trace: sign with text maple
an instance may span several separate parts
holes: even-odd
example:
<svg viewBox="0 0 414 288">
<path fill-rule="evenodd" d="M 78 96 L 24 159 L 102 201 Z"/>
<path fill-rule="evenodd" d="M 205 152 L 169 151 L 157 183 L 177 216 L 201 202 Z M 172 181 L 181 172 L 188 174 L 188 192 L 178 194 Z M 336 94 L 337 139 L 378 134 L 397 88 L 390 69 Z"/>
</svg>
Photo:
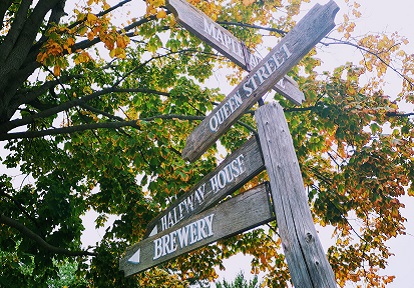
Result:
<svg viewBox="0 0 414 288">
<path fill-rule="evenodd" d="M 335 25 L 334 18 L 339 8 L 334 1 L 331 1 L 324 5 L 316 4 L 298 23 L 271 51 L 241 82 L 200 124 L 187 138 L 186 146 L 183 151 L 183 158 L 192 161 L 197 159 L 228 129 L 243 115 L 246 110 L 250 108 L 277 82 L 313 48 Z"/>
<path fill-rule="evenodd" d="M 249 72 L 262 60 L 254 55 L 229 31 L 213 21 L 212 19 L 185 0 L 167 0 L 166 4 L 169 10 L 172 10 L 177 20 L 180 24 L 199 38 L 213 47 L 239 66 Z M 304 100 L 304 94 L 300 91 L 296 82 L 289 77 L 285 76 L 272 88 L 294 103 L 300 105 Z"/>
<path fill-rule="evenodd" d="M 268 187 L 267 182 L 224 202 L 222 204 L 193 216 L 178 225 L 165 230 L 158 234 L 145 239 L 139 243 L 128 248 L 125 256 L 119 262 L 119 268 L 128 276 L 145 270 L 184 254 L 207 245 L 223 238 L 238 234 L 275 219 L 270 202 Z"/>
<path fill-rule="evenodd" d="M 212 206 L 225 197 L 238 189 L 259 173 L 264 169 L 264 163 L 257 140 L 253 137 L 237 150 L 228 156 L 217 168 L 207 175 L 194 187 L 178 199 L 163 212 L 149 223 L 145 236 L 152 236 L 175 225 L 191 216 Z"/>
</svg>

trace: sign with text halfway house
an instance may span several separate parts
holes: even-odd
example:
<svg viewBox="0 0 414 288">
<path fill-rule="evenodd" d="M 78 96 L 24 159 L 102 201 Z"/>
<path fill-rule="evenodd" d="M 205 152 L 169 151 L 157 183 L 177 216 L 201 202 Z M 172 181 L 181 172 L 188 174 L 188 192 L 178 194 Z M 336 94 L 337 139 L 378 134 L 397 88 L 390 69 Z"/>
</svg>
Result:
<svg viewBox="0 0 414 288">
<path fill-rule="evenodd" d="M 271 51 L 241 82 L 200 124 L 187 138 L 186 146 L 183 151 L 183 158 L 193 162 L 198 158 L 228 129 L 243 115 L 246 110 L 250 108 L 268 91 L 295 65 L 335 26 L 334 18 L 339 8 L 334 1 L 331 1 L 324 5 L 316 4 L 297 24 Z"/>
<path fill-rule="evenodd" d="M 275 219 L 270 202 L 269 193 L 267 183 L 265 183 L 224 202 L 215 207 L 193 216 L 193 217 L 182 222 L 178 225 L 167 229 L 156 235 L 147 238 L 135 245 L 127 248 L 126 255 L 119 262 L 120 270 L 124 270 L 125 276 L 128 276 L 140 272 L 184 254 L 207 245 L 223 238 L 238 234 Z"/>
<path fill-rule="evenodd" d="M 168 9 L 173 11 L 175 17 L 180 24 L 199 38 L 213 47 L 239 66 L 249 72 L 261 61 L 261 58 L 255 56 L 233 35 L 229 31 L 213 21 L 212 19 L 185 0 L 167 0 L 166 3 Z M 272 88 L 294 103 L 300 105 L 304 100 L 304 94 L 299 89 L 296 82 L 289 77 L 285 76 Z"/>
<path fill-rule="evenodd" d="M 254 136 L 237 150 L 231 154 L 214 170 L 201 179 L 198 184 L 169 206 L 168 208 L 149 223 L 145 236 L 151 236 L 174 226 L 184 220 L 212 206 L 225 197 L 238 189 L 259 173 L 264 169 L 264 164 L 258 142 Z"/>
</svg>

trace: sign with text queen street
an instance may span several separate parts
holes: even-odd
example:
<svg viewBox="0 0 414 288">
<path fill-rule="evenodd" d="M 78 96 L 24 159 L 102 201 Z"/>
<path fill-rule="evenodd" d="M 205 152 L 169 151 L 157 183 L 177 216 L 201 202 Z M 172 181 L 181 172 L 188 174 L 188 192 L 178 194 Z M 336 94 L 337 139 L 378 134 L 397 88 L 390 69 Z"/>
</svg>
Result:
<svg viewBox="0 0 414 288">
<path fill-rule="evenodd" d="M 239 84 L 200 124 L 187 138 L 186 146 L 183 151 L 183 158 L 193 162 L 197 159 L 228 129 L 250 108 L 267 92 L 295 65 L 335 26 L 334 18 L 339 8 L 334 1 L 331 1 L 324 5 L 316 4 L 303 18 Z"/>
<path fill-rule="evenodd" d="M 251 53 L 244 44 L 229 31 L 215 22 L 208 16 L 185 0 L 167 0 L 166 4 L 169 10 L 173 12 L 176 19 L 180 24 L 200 39 L 207 43 L 225 56 L 240 67 L 249 72 L 256 66 L 257 66 L 262 59 Z M 304 100 L 304 93 L 300 91 L 296 82 L 288 76 L 285 76 L 272 88 L 295 104 L 300 105 Z"/>
</svg>

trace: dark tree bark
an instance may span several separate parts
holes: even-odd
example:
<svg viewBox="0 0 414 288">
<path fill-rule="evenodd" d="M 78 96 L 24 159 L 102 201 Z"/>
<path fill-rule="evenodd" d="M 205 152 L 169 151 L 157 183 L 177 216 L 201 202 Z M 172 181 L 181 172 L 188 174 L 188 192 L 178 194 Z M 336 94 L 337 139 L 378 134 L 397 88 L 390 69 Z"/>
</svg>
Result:
<svg viewBox="0 0 414 288">
<path fill-rule="evenodd" d="M 0 67 L 0 123 L 4 123 L 10 120 L 10 119 L 17 109 L 16 105 L 11 104 L 20 100 L 15 98 L 22 85 L 27 79 L 41 64 L 36 62 L 37 53 L 40 46 L 36 39 L 41 28 L 45 23 L 47 13 L 51 12 L 47 24 L 53 22 L 58 23 L 63 15 L 64 7 L 66 0 L 40 0 L 32 10 L 29 8 L 33 1 L 22 1 L 9 30 L 6 36 L 0 46 L 0 60 L 2 64 Z M 4 16 L 12 1 L 3 1 L 0 5 L 0 15 Z"/>
</svg>

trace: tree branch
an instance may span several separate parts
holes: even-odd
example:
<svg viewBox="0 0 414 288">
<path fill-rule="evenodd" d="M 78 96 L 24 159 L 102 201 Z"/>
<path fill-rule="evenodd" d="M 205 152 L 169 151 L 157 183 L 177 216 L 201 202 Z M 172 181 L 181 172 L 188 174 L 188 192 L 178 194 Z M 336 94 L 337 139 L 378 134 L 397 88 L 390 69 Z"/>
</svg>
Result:
<svg viewBox="0 0 414 288">
<path fill-rule="evenodd" d="M 100 96 L 113 92 L 135 92 L 152 93 L 165 96 L 169 96 L 168 93 L 145 89 L 124 89 L 116 87 L 128 76 L 147 64 L 152 61 L 163 57 L 167 57 L 172 54 L 185 52 L 189 51 L 193 51 L 193 49 L 189 49 L 169 53 L 162 55 L 156 56 L 149 59 L 140 65 L 128 72 L 122 77 L 115 82 L 112 87 L 97 91 L 87 96 L 70 101 L 64 103 L 60 105 L 43 111 L 24 118 L 8 121 L 6 121 L 2 124 L 0 124 L 0 134 L 7 132 L 14 128 L 32 123 L 35 119 L 48 117 L 68 109 L 79 105 Z M 14 114 L 15 110 L 10 110 L 14 113 L 9 113 L 10 115 Z M 38 62 L 33 62 L 38 64 Z"/>
<path fill-rule="evenodd" d="M 94 113 L 102 115 L 110 119 L 118 121 L 124 121 L 124 119 L 118 116 L 116 116 L 101 110 L 86 104 L 81 104 L 80 107 L 90 111 Z"/>
<path fill-rule="evenodd" d="M 23 91 L 19 91 L 19 93 L 15 95 L 17 99 L 11 103 L 14 109 L 17 109 L 20 105 L 24 104 L 28 104 L 33 101 L 37 99 L 37 98 L 48 90 L 52 89 L 57 86 L 68 81 L 73 79 L 77 79 L 83 77 L 82 75 L 69 75 L 67 76 L 63 76 L 58 79 L 46 82 L 41 85 L 41 86 L 34 89 Z"/>
<path fill-rule="evenodd" d="M 116 31 L 119 33 L 124 33 L 129 31 L 139 26 L 149 22 L 156 19 L 156 16 L 148 16 L 150 17 L 145 17 L 125 27 L 121 30 Z M 74 44 L 73 47 L 71 47 L 73 51 L 80 49 L 82 50 L 90 47 L 102 41 L 100 39 L 99 37 L 95 37 L 94 39 L 90 40 L 84 40 Z"/>
<path fill-rule="evenodd" d="M 39 226 L 35 218 L 33 218 L 24 208 L 22 204 L 20 203 L 10 195 L 4 191 L 0 191 L 0 194 L 4 195 L 4 197 L 5 197 L 12 201 L 15 206 L 31 221 L 32 221 L 35 226 L 39 228 Z"/>
<path fill-rule="evenodd" d="M 284 112 L 290 113 L 288 112 L 294 112 L 311 111 L 313 110 L 317 107 L 315 106 L 310 106 L 306 107 L 296 107 L 286 108 L 285 107 Z"/>
<path fill-rule="evenodd" d="M 104 16 L 105 15 L 113 11 L 129 2 L 131 2 L 131 0 L 124 0 L 113 6 L 97 14 L 94 14 L 98 17 Z M 87 18 L 86 15 L 85 17 L 76 21 L 67 27 L 69 29 L 71 29 L 84 22 Z"/>
<path fill-rule="evenodd" d="M 405 113 L 391 112 L 386 112 L 386 114 L 384 115 L 391 117 L 407 117 L 414 116 L 414 112 L 409 113 Z"/>
<path fill-rule="evenodd" d="M 409 83 L 411 87 L 414 87 L 414 83 L 410 79 L 393 67 L 383 59 L 381 58 L 379 54 L 366 48 L 356 44 L 338 39 L 326 36 L 325 39 L 336 41 L 333 43 L 329 43 L 319 42 L 326 46 L 337 44 L 342 44 L 351 46 L 363 51 L 374 56 L 380 60 L 384 64 L 392 70 Z M 218 21 L 217 24 L 238 26 L 263 30 L 271 31 L 272 32 L 276 32 L 283 36 L 287 34 L 288 32 L 275 28 L 271 28 L 262 26 L 247 24 L 246 23 L 234 22 Z M 398 43 L 393 46 L 399 45 Z"/>
<path fill-rule="evenodd" d="M 205 116 L 188 115 L 172 114 L 166 114 L 164 115 L 157 115 L 136 120 L 113 122 L 103 122 L 80 125 L 67 127 L 58 128 L 36 131 L 30 131 L 11 133 L 0 135 L 0 141 L 10 140 L 15 139 L 29 139 L 42 137 L 46 136 L 50 136 L 66 134 L 85 131 L 89 130 L 104 129 L 116 129 L 124 127 L 131 127 L 135 128 L 140 129 L 139 121 L 151 122 L 156 119 L 171 120 L 175 119 L 192 121 L 199 120 L 204 120 Z M 247 129 L 257 136 L 257 133 L 255 129 L 249 125 L 241 121 L 237 121 L 236 123 Z M 100 111 L 101 114 L 104 111 Z"/>
<path fill-rule="evenodd" d="M 0 22 L 0 30 L 4 29 L 3 28 L 4 23 L 4 18 L 6 13 L 10 6 L 13 2 L 13 0 L 3 0 L 1 1 L 0 2 L 0 18 L 3 19 L 3 21 Z"/>
<path fill-rule="evenodd" d="M 345 41 L 338 39 L 326 36 L 325 38 L 336 42 L 332 43 L 326 43 L 320 42 L 324 45 L 327 46 L 337 44 L 341 44 L 346 45 L 357 48 L 358 49 L 374 56 L 398 75 L 403 79 L 409 83 L 412 89 L 414 87 L 414 83 L 410 79 L 393 67 L 382 58 L 381 58 L 379 54 L 369 49 L 356 44 L 352 43 L 348 41 Z"/>
<path fill-rule="evenodd" d="M 75 99 L 71 101 L 66 102 L 58 106 L 40 112 L 23 118 L 12 120 L 1 125 L 0 126 L 0 134 L 11 130 L 15 128 L 29 124 L 33 122 L 37 119 L 45 118 L 56 114 L 63 111 L 80 105 L 86 102 L 106 94 L 120 92 L 134 92 L 149 93 L 161 95 L 165 96 L 169 96 L 169 93 L 149 89 L 141 88 L 132 88 L 130 89 L 126 88 L 110 87 L 90 94 L 82 98 Z M 115 83 L 116 86 L 120 83 Z"/>
<path fill-rule="evenodd" d="M 53 9 L 60 0 L 40 0 L 37 4 L 28 18 L 21 19 L 24 21 L 23 26 L 19 29 L 20 31 L 16 40 L 9 53 L 7 53 L 7 58 L 2 59 L 4 62 L 3 69 L 0 70 L 0 77 L 6 77 L 6 79 L 0 79 L 0 81 L 4 81 L 12 75 L 7 75 L 11 71 L 19 69 L 22 64 L 25 60 L 32 46 L 35 41 L 39 28 L 42 24 L 45 16 L 51 9 Z M 22 1 L 25 3 L 33 1 Z"/>
<path fill-rule="evenodd" d="M 0 49 L 1 52 L 0 61 L 3 62 L 6 60 L 17 40 L 25 24 L 26 18 L 32 1 L 25 1 L 20 4 L 18 11 L 16 12 L 14 21 L 12 23 L 11 27 L 2 43 L 1 42 Z"/>
<path fill-rule="evenodd" d="M 0 222 L 19 231 L 24 236 L 31 239 L 38 244 L 41 249 L 45 250 L 54 254 L 60 254 L 70 256 L 97 256 L 97 254 L 92 252 L 86 251 L 71 251 L 64 248 L 57 247 L 49 244 L 44 239 L 34 232 L 19 222 L 4 215 L 0 213 Z"/>
<path fill-rule="evenodd" d="M 237 22 L 218 21 L 216 22 L 221 25 L 236 26 L 251 28 L 256 29 L 264 30 L 272 32 L 275 32 L 283 36 L 287 34 L 288 32 L 285 31 L 280 29 L 267 27 L 249 24 L 238 22 Z"/>
<path fill-rule="evenodd" d="M 171 114 L 165 115 L 158 115 L 150 117 L 135 120 L 118 122 L 104 122 L 87 124 L 75 126 L 66 127 L 36 131 L 31 131 L 11 133 L 0 135 L 0 141 L 15 139 L 28 139 L 41 137 L 73 133 L 76 132 L 80 132 L 88 130 L 103 129 L 115 129 L 125 127 L 129 127 L 140 128 L 139 121 L 144 121 L 149 122 L 158 119 L 170 120 L 174 119 L 187 120 L 202 120 L 206 117 L 202 116 L 185 115 Z"/>
</svg>

